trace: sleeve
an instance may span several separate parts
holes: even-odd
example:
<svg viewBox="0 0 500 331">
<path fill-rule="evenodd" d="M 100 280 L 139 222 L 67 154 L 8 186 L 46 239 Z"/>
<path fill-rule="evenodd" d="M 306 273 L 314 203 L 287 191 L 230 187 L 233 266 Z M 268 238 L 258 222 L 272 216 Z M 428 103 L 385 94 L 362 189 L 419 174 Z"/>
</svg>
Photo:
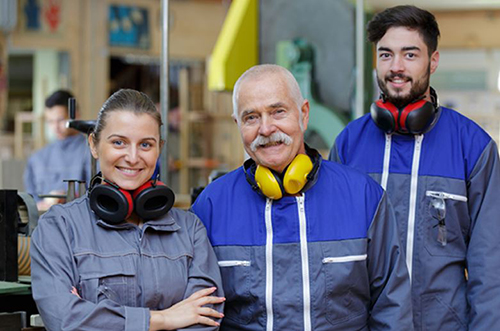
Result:
<svg viewBox="0 0 500 331">
<path fill-rule="evenodd" d="M 184 299 L 188 297 L 196 291 L 210 287 L 216 287 L 217 289 L 212 295 L 222 297 L 224 296 L 221 276 L 216 256 L 207 236 L 206 229 L 199 219 L 194 214 L 190 213 L 195 219 L 195 225 L 193 229 L 194 247 L 194 255 L 189 267 L 188 276 L 188 282 L 184 296 Z M 218 330 L 215 327 L 203 325 L 195 325 L 184 329 L 189 330 Z M 224 304 L 210 306 L 220 312 L 223 312 Z"/>
<path fill-rule="evenodd" d="M 411 286 L 399 235 L 394 212 L 385 192 L 384 191 L 368 233 L 368 263 L 371 297 L 371 312 L 369 324 L 371 330 L 413 330 L 413 325 L 411 301 Z"/>
<path fill-rule="evenodd" d="M 23 175 L 24 188 L 27 193 L 31 194 L 36 202 L 42 200 L 38 197 L 36 185 L 35 174 L 33 170 L 34 164 L 33 166 L 34 161 L 33 157 L 30 157 L 26 165 Z"/>
<path fill-rule="evenodd" d="M 73 258 L 73 252 L 71 246 L 72 239 L 62 216 L 55 215 L 53 207 L 41 220 L 34 232 L 31 243 L 32 290 L 34 299 L 46 328 L 52 330 L 125 330 L 133 331 L 148 330 L 150 313 L 148 308 L 138 308 L 121 306 L 110 300 L 104 300 L 96 304 L 82 299 L 71 293 L 72 287 L 78 288 L 79 279 L 76 264 Z"/>
<path fill-rule="evenodd" d="M 500 206 L 499 202 L 500 190 L 500 169 L 498 151 L 495 141 L 490 141 L 475 165 L 468 182 L 468 200 L 471 223 L 469 233 L 470 239 L 466 259 L 468 275 L 467 290 L 467 296 L 470 307 L 469 330 L 493 330 L 500 328 L 500 278 L 498 274 L 500 270 L 500 258 L 498 254 L 500 250 Z"/>
</svg>

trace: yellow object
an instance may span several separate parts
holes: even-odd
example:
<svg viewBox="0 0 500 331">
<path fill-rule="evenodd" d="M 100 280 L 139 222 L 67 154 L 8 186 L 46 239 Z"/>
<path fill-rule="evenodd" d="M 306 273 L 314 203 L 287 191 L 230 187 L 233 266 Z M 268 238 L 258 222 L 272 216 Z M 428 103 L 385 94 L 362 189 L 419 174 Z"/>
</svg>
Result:
<svg viewBox="0 0 500 331">
<path fill-rule="evenodd" d="M 307 176 L 313 168 L 313 164 L 311 160 L 308 156 L 303 154 L 297 155 L 289 166 L 284 176 L 283 185 L 287 193 L 292 194 L 296 194 L 301 191 L 307 182 Z"/>
<path fill-rule="evenodd" d="M 210 60 L 208 78 L 208 88 L 213 91 L 232 90 L 239 76 L 245 71 L 258 63 L 258 0 L 234 0 L 231 5 L 220 33 Z"/>
<path fill-rule="evenodd" d="M 302 154 L 298 154 L 290 164 L 285 172 L 283 183 L 277 174 L 271 170 L 263 166 L 258 165 L 255 174 L 255 181 L 263 194 L 270 199 L 277 200 L 282 198 L 285 193 L 294 195 L 300 192 L 308 182 L 307 177 L 313 168 L 313 164 L 309 156 Z"/>
<path fill-rule="evenodd" d="M 282 189 L 280 183 L 280 181 L 271 170 L 265 167 L 258 165 L 255 174 L 255 180 L 261 191 L 265 196 L 271 199 L 276 200 L 281 199 L 283 195 Z"/>
</svg>

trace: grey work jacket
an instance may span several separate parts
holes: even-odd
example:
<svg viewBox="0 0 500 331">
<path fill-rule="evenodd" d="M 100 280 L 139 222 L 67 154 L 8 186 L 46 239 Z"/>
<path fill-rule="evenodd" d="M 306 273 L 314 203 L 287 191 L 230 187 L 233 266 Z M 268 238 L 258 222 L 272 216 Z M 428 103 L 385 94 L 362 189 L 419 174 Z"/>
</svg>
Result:
<svg viewBox="0 0 500 331">
<path fill-rule="evenodd" d="M 160 310 L 165 309 L 188 297 L 197 290 L 214 286 L 218 289 L 213 295 L 223 296 L 219 269 L 215 255 L 206 235 L 205 227 L 194 214 L 173 208 L 163 219 L 145 223 L 141 228 L 129 223 L 113 226 L 99 220 L 89 207 L 88 198 L 84 197 L 64 205 L 53 206 L 41 219 L 33 234 L 31 247 L 33 295 L 47 330 L 125 330 L 136 331 L 149 329 L 150 310 Z M 211 330 L 215 328 L 197 325 L 194 329 Z M 74 286 L 80 297 L 70 292 Z M 219 305 L 217 309 L 222 312 L 223 307 Z"/>
</svg>

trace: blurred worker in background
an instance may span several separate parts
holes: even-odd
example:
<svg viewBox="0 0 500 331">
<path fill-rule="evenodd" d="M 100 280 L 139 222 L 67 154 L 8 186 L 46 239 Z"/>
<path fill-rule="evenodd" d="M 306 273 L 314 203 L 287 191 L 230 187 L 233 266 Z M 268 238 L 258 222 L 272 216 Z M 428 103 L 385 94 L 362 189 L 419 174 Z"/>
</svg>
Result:
<svg viewBox="0 0 500 331">
<path fill-rule="evenodd" d="M 37 203 L 38 210 L 46 210 L 53 204 L 62 201 L 56 198 L 42 198 L 38 196 L 50 194 L 59 195 L 64 195 L 67 189 L 67 184 L 62 180 L 84 180 L 88 183 L 90 179 L 91 168 L 90 167 L 90 153 L 86 137 L 75 130 L 67 128 L 66 124 L 68 120 L 68 100 L 74 96 L 70 92 L 63 90 L 58 90 L 48 97 L 45 102 L 44 119 L 51 133 L 55 136 L 56 140 L 33 154 L 29 159 L 24 174 L 24 182 L 25 190 L 32 195 Z"/>
</svg>

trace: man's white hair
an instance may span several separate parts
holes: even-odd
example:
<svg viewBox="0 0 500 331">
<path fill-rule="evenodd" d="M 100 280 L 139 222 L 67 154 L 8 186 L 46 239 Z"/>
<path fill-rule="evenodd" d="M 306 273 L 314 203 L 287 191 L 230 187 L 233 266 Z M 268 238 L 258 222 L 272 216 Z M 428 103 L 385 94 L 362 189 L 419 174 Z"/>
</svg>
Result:
<svg viewBox="0 0 500 331">
<path fill-rule="evenodd" d="M 260 64 L 252 67 L 243 73 L 239 78 L 235 84 L 232 97 L 233 105 L 233 117 L 239 122 L 241 121 L 238 117 L 238 101 L 241 84 L 248 80 L 270 75 L 280 75 L 285 81 L 287 83 L 290 94 L 296 103 L 300 114 L 300 118 L 302 118 L 302 114 L 301 107 L 304 100 L 298 84 L 295 78 L 289 70 L 281 66 L 273 64 Z"/>
</svg>

